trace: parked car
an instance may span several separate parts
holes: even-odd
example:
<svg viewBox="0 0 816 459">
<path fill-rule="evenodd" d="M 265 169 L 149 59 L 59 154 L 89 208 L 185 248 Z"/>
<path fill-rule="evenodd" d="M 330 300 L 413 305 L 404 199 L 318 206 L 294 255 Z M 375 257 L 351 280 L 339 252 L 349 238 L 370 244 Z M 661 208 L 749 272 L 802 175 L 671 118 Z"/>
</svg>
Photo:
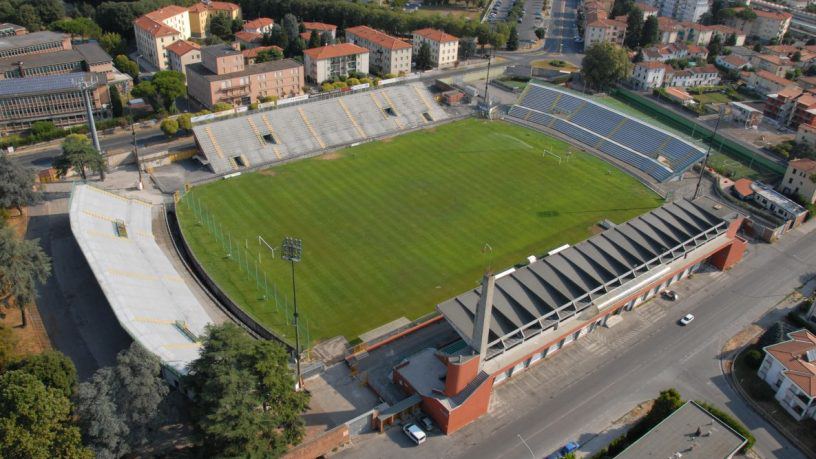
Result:
<svg viewBox="0 0 816 459">
<path fill-rule="evenodd" d="M 429 432 L 433 430 L 434 426 L 432 419 L 428 416 L 425 416 L 420 419 L 420 423 L 425 431 Z"/>
<path fill-rule="evenodd" d="M 663 297 L 669 300 L 674 301 L 678 300 L 680 298 L 679 297 L 676 291 L 671 290 L 667 290 L 662 293 Z"/>
<path fill-rule="evenodd" d="M 685 326 L 691 323 L 694 319 L 695 318 L 693 314 L 687 314 L 680 319 L 679 323 L 684 326 Z"/>
<path fill-rule="evenodd" d="M 561 448 L 556 452 L 547 457 L 547 459 L 560 459 L 570 453 L 575 451 L 579 448 L 579 444 L 575 442 L 569 442 Z"/>
<path fill-rule="evenodd" d="M 403 427 L 404 432 L 412 441 L 418 445 L 422 444 L 426 440 L 427 436 L 423 430 L 415 424 L 411 423 L 413 424 L 408 424 Z"/>
</svg>

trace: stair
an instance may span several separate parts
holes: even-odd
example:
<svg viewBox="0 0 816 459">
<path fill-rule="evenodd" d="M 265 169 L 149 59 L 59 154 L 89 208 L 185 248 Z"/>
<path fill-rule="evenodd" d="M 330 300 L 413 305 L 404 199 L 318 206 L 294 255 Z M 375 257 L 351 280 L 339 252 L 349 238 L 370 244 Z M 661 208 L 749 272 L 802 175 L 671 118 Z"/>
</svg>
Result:
<svg viewBox="0 0 816 459">
<path fill-rule="evenodd" d="M 251 117 L 247 117 L 248 124 L 249 124 L 253 132 L 256 136 L 262 146 L 266 143 L 263 138 L 258 128 Z"/>
<path fill-rule="evenodd" d="M 381 115 L 384 119 L 388 119 L 388 115 L 384 112 L 383 108 L 380 102 L 378 101 L 373 92 L 369 93 L 369 94 L 372 100 L 378 108 Z"/>
<path fill-rule="evenodd" d="M 205 132 L 207 133 L 209 139 L 213 145 L 214 148 L 218 156 L 223 159 L 224 157 L 223 153 L 214 136 L 212 132 L 210 127 L 209 126 L 205 128 Z"/>
<path fill-rule="evenodd" d="M 368 137 L 364 131 L 358 123 L 346 105 L 340 97 L 336 99 L 347 116 L 350 121 L 362 139 Z"/>
<path fill-rule="evenodd" d="M 311 124 L 306 115 L 302 107 L 298 109 L 299 113 L 304 123 L 311 134 L 316 141 L 323 150 L 326 146 L 322 139 L 319 136 L 316 131 Z"/>
<path fill-rule="evenodd" d="M 548 111 L 551 112 L 556 106 L 559 101 L 562 97 L 563 95 L 562 93 L 558 93 L 557 97 L 554 99 Z"/>
<path fill-rule="evenodd" d="M 607 138 L 611 138 L 615 134 L 625 125 L 628 120 L 628 118 L 623 118 L 606 136 Z"/>
<path fill-rule="evenodd" d="M 581 105 L 565 118 L 570 121 L 574 116 L 586 107 L 589 103 L 586 101 L 582 101 Z"/>
<path fill-rule="evenodd" d="M 277 136 L 271 122 L 267 119 L 266 114 L 262 114 L 261 117 L 262 120 L 266 126 L 270 134 L 277 140 Z M 273 151 L 276 156 L 278 160 L 282 159 L 278 145 L 273 146 Z"/>
<path fill-rule="evenodd" d="M 420 91 L 415 85 L 411 85 L 412 88 L 415 92 L 420 100 L 425 106 L 428 111 L 429 111 L 433 108 L 431 106 Z"/>
<path fill-rule="evenodd" d="M 400 115 L 396 108 L 394 104 L 391 100 L 386 91 L 383 91 L 381 94 L 388 104 L 392 110 L 397 116 L 393 118 L 399 129 L 403 129 L 404 127 L 403 123 L 398 119 Z"/>
<path fill-rule="evenodd" d="M 451 401 L 454 406 L 458 406 L 465 402 L 469 396 L 485 382 L 490 375 L 482 370 L 477 375 L 461 392 L 452 397 L 451 396 Z"/>
</svg>

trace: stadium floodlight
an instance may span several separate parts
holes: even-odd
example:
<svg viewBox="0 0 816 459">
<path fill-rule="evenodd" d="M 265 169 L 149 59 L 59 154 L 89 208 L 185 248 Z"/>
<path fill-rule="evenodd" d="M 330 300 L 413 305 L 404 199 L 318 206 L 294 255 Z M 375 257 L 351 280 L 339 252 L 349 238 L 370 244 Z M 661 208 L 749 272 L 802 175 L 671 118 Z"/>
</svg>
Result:
<svg viewBox="0 0 816 459">
<path fill-rule="evenodd" d="M 282 243 L 281 252 L 281 258 L 290 262 L 291 266 L 293 297 L 293 324 L 295 328 L 296 346 L 295 350 L 296 356 L 296 378 L 298 390 L 302 388 L 301 373 L 301 368 L 300 364 L 301 356 L 299 334 L 299 317 L 296 298 L 295 263 L 301 261 L 302 253 L 302 243 L 301 239 L 292 237 L 285 237 Z"/>
</svg>

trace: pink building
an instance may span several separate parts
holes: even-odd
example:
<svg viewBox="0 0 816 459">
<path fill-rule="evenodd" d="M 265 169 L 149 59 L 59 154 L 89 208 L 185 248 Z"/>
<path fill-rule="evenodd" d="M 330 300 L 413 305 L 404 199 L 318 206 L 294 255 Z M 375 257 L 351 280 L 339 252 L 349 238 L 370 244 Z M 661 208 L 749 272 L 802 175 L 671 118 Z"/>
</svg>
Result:
<svg viewBox="0 0 816 459">
<path fill-rule="evenodd" d="M 257 102 L 260 98 L 272 96 L 282 98 L 300 95 L 304 84 L 304 72 L 301 64 L 291 59 L 284 59 L 257 64 L 247 65 L 237 43 L 232 45 L 220 44 L 201 48 L 201 62 L 187 66 L 187 78 L 189 95 L 208 109 L 220 101 L 234 105 L 246 105 Z"/>
</svg>

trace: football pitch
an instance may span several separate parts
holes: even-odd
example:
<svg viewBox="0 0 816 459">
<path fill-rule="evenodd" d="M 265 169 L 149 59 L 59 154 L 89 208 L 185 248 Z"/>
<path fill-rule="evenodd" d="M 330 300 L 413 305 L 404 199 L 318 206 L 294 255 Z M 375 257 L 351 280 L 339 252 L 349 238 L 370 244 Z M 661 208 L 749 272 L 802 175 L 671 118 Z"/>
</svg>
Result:
<svg viewBox="0 0 816 459">
<path fill-rule="evenodd" d="M 541 133 L 504 122 L 468 119 L 303 160 L 192 188 L 176 208 L 187 243 L 213 279 L 249 314 L 289 341 L 295 340 L 291 319 L 291 266 L 280 258 L 279 247 L 284 236 L 296 236 L 303 240 L 303 259 L 296 265 L 298 306 L 311 343 L 339 335 L 354 341 L 360 334 L 404 316 L 410 321 L 433 311 L 437 303 L 475 287 L 488 266 L 498 273 L 534 254 L 538 256 L 564 244 L 578 242 L 597 231 L 596 223 L 605 218 L 619 223 L 660 205 L 661 199 L 639 182 L 607 163 Z M 259 234 L 275 248 L 274 254 L 258 240 Z"/>
</svg>

